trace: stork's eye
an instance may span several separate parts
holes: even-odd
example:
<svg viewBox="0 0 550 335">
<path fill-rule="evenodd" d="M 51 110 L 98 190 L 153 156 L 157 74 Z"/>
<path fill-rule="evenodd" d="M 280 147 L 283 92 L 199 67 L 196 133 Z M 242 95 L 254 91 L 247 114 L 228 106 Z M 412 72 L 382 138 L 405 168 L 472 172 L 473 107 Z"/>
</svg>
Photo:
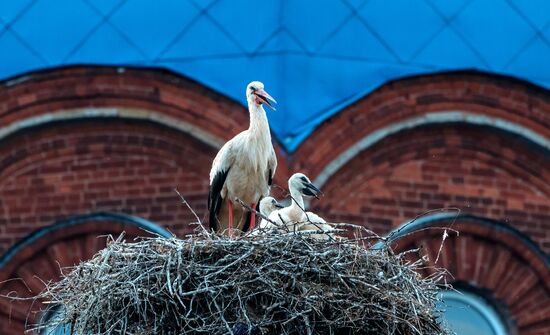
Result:
<svg viewBox="0 0 550 335">
<path fill-rule="evenodd" d="M 256 87 L 251 87 L 252 92 L 254 92 L 258 89 Z"/>
<path fill-rule="evenodd" d="M 300 178 L 303 182 L 308 183 L 309 183 L 309 182 L 305 176 L 303 176 Z"/>
</svg>

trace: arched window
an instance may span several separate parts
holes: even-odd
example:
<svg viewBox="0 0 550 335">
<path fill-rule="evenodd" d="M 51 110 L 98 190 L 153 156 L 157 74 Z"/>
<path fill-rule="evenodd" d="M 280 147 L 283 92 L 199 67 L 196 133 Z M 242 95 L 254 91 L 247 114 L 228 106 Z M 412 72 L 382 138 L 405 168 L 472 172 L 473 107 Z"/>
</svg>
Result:
<svg viewBox="0 0 550 335">
<path fill-rule="evenodd" d="M 158 225 L 142 218 L 120 213 L 99 212 L 75 216 L 38 229 L 20 241 L 0 257 L 0 295 L 16 295 L 21 298 L 31 298 L 43 291 L 44 287 L 43 283 L 61 278 L 59 268 L 67 268 L 93 256 L 96 252 L 104 247 L 106 238 L 100 239 L 96 237 L 109 235 L 118 236 L 124 231 L 126 240 L 131 242 L 135 237 L 156 235 L 166 237 L 173 236 L 170 232 Z M 65 312 L 62 306 L 52 304 L 44 305 L 32 299 L 11 301 L 7 299 L 0 299 L 0 325 L 6 327 L 1 327 L 0 333 L 21 334 L 28 329 L 47 320 L 54 321 L 63 316 Z M 39 330 L 39 334 L 57 335 L 62 334 L 71 334 L 69 325 Z M 19 278 L 22 280 L 10 280 L 14 278 Z"/>
<path fill-rule="evenodd" d="M 64 309 L 62 305 L 55 305 L 54 307 L 48 308 L 42 317 L 41 323 L 46 324 L 51 323 L 49 324 L 54 324 L 58 321 L 64 319 Z M 77 335 L 73 332 L 71 332 L 71 325 L 59 325 L 57 326 L 49 326 L 44 328 L 40 330 L 40 335 L 67 335 L 72 334 Z"/>
<path fill-rule="evenodd" d="M 444 311 L 443 316 L 451 331 L 459 335 L 509 335 L 507 327 L 496 308 L 493 307 L 491 303 L 482 297 L 482 296 L 467 290 L 460 290 L 456 291 L 446 290 L 441 292 L 443 304 L 439 307 Z"/>
</svg>

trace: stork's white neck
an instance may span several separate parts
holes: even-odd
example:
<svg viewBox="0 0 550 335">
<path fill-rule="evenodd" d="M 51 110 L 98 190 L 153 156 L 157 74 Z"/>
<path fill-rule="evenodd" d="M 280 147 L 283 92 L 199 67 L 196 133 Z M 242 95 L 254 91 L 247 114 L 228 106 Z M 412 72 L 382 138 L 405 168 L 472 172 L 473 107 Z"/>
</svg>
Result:
<svg viewBox="0 0 550 335">
<path fill-rule="evenodd" d="M 257 134 L 263 137 L 265 137 L 271 140 L 270 130 L 269 129 L 269 125 L 265 110 L 262 106 L 255 103 L 249 101 L 248 105 L 249 105 L 250 122 L 249 131 L 252 133 Z"/>
</svg>

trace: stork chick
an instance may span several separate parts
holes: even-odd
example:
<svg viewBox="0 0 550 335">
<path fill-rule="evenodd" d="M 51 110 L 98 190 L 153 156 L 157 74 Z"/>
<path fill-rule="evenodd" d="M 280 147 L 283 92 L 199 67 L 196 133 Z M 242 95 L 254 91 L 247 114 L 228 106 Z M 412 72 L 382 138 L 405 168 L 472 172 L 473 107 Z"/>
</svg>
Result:
<svg viewBox="0 0 550 335">
<path fill-rule="evenodd" d="M 275 211 L 284 208 L 284 206 L 279 203 L 275 198 L 269 196 L 264 198 L 260 201 L 259 207 L 260 205 L 260 212 L 264 217 L 269 218 L 270 214 Z M 262 229 L 270 228 L 272 225 L 272 223 L 264 219 L 262 219 L 260 223 L 259 228 Z"/>
<path fill-rule="evenodd" d="M 312 184 L 308 177 L 301 173 L 296 173 L 289 178 L 288 184 L 291 197 L 291 205 L 282 209 L 272 212 L 269 216 L 269 220 L 277 223 L 274 225 L 269 221 L 263 220 L 261 226 L 265 224 L 266 228 L 270 228 L 274 229 L 286 226 L 291 231 L 330 231 L 334 228 L 322 218 L 316 214 L 305 210 L 303 196 L 313 196 L 317 198 L 320 190 Z M 311 237 L 319 239 L 328 239 L 329 237 L 326 233 L 319 234 L 310 234 Z"/>
<path fill-rule="evenodd" d="M 305 218 L 305 208 L 303 196 L 314 196 L 317 198 L 320 190 L 314 186 L 308 178 L 303 173 L 295 173 L 289 178 L 288 183 L 291 198 L 291 202 L 290 206 L 285 207 L 270 214 L 269 218 L 273 221 L 282 224 L 303 222 Z"/>
<path fill-rule="evenodd" d="M 276 155 L 272 145 L 269 124 L 263 104 L 274 109 L 270 101 L 276 102 L 264 89 L 262 82 L 254 81 L 247 86 L 246 93 L 250 117 L 250 124 L 248 129 L 240 133 L 226 143 L 216 155 L 210 173 L 210 186 L 208 203 L 210 228 L 218 233 L 227 232 L 230 236 L 234 236 L 234 228 L 243 231 L 255 228 L 255 214 L 245 209 L 240 205 L 234 206 L 234 202 L 238 199 L 248 204 L 254 209 L 260 198 L 268 195 L 277 165 Z"/>
<path fill-rule="evenodd" d="M 275 198 L 269 196 L 263 198 L 258 205 L 260 214 L 262 214 L 263 217 L 268 218 L 271 213 L 279 209 L 284 208 L 284 206 L 279 203 Z M 259 227 L 250 233 L 251 236 L 256 236 L 267 231 L 271 231 L 274 226 L 271 222 L 263 218 L 260 223 Z"/>
<path fill-rule="evenodd" d="M 265 197 L 260 201 L 259 206 L 259 211 L 263 216 L 268 217 L 273 212 L 280 209 L 284 208 L 284 206 L 279 203 L 276 199 L 270 196 L 266 197 Z"/>
</svg>

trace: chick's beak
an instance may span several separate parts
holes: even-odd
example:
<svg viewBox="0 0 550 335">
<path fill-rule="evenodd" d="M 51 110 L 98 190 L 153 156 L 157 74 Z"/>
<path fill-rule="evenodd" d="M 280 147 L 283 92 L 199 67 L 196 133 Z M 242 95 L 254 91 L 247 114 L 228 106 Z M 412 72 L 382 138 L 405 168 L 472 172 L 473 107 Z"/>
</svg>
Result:
<svg viewBox="0 0 550 335">
<path fill-rule="evenodd" d="M 274 106 L 271 104 L 269 100 L 270 100 L 275 103 L 277 103 L 275 99 L 270 96 L 264 89 L 260 89 L 256 91 L 255 90 L 255 95 L 258 97 L 261 102 L 265 104 L 269 107 L 274 110 L 276 110 Z"/>
<path fill-rule="evenodd" d="M 323 195 L 323 193 L 316 187 L 312 184 L 311 183 L 307 183 L 306 185 L 305 183 L 305 187 L 303 191 L 303 194 L 310 196 L 314 196 L 315 198 L 319 199 L 319 194 Z"/>
</svg>

